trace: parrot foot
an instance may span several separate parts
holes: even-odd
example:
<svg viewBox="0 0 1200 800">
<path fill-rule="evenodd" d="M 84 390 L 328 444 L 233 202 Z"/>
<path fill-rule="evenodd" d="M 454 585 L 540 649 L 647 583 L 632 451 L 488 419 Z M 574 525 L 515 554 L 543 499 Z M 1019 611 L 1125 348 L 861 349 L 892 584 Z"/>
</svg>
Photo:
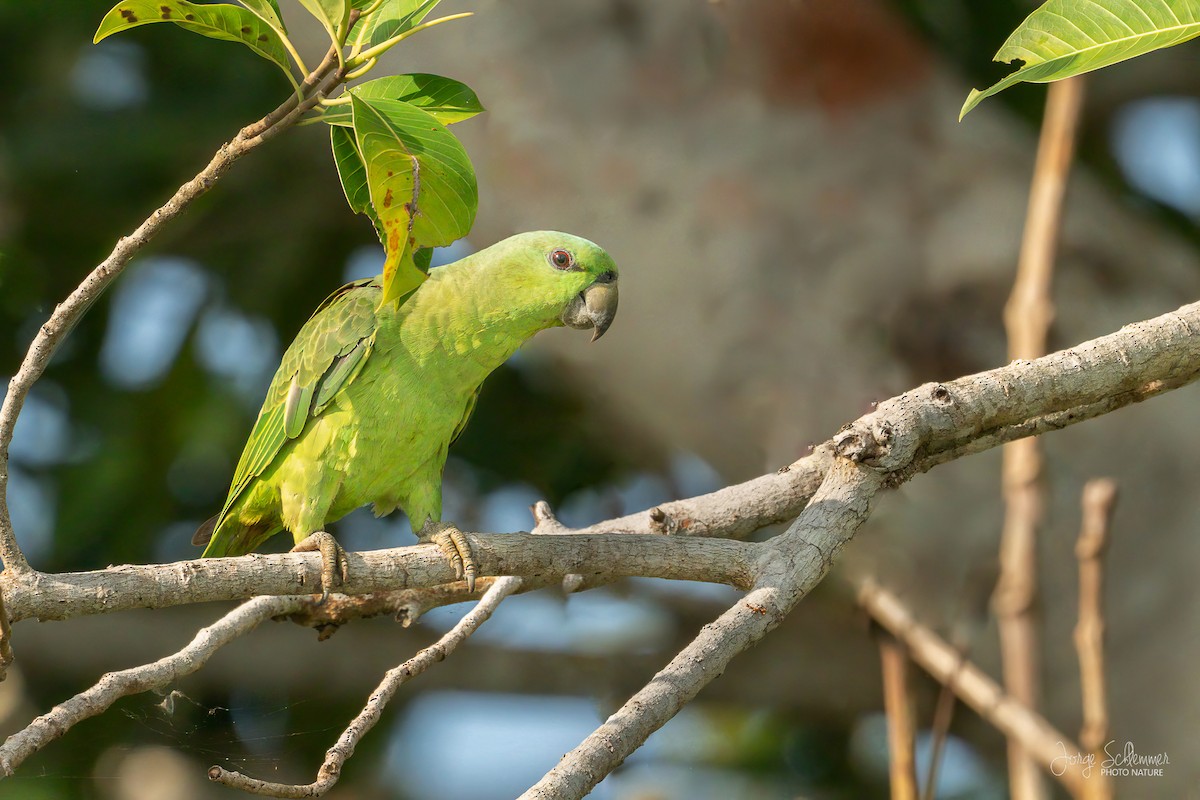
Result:
<svg viewBox="0 0 1200 800">
<path fill-rule="evenodd" d="M 331 534 L 324 531 L 317 531 L 309 535 L 294 546 L 290 552 L 319 552 L 321 556 L 322 599 L 319 604 L 323 604 L 328 598 L 336 576 L 338 584 L 346 581 L 348 574 L 348 562 L 346 552 Z"/>
<path fill-rule="evenodd" d="M 471 545 L 462 532 L 451 523 L 435 523 L 429 520 L 417 535 L 422 543 L 432 543 L 438 546 L 454 568 L 456 579 L 466 581 L 468 592 L 474 592 L 479 569 Z"/>
</svg>

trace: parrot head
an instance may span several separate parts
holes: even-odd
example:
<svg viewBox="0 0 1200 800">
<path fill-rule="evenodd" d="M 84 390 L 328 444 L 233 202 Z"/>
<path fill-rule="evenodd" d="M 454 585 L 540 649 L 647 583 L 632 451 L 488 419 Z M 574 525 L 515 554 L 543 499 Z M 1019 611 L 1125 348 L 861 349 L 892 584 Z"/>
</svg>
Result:
<svg viewBox="0 0 1200 800">
<path fill-rule="evenodd" d="M 581 237 L 552 231 L 539 231 L 512 236 L 495 247 L 504 249 L 506 257 L 498 260 L 505 265 L 506 281 L 521 285 L 524 297 L 537 297 L 550 325 L 563 325 L 576 329 L 593 329 L 592 341 L 599 339 L 608 329 L 616 314 L 618 303 L 618 272 L 613 259 L 599 246 Z"/>
</svg>

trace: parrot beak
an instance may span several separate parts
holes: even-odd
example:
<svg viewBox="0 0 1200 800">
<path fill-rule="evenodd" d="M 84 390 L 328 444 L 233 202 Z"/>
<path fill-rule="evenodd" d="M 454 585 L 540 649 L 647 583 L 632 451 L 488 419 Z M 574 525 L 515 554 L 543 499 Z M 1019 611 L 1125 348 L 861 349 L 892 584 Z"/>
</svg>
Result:
<svg viewBox="0 0 1200 800">
<path fill-rule="evenodd" d="M 618 305 L 617 276 L 607 273 L 574 298 L 560 319 L 566 326 L 576 329 L 594 329 L 591 341 L 596 341 L 606 332 L 615 317 Z"/>
</svg>

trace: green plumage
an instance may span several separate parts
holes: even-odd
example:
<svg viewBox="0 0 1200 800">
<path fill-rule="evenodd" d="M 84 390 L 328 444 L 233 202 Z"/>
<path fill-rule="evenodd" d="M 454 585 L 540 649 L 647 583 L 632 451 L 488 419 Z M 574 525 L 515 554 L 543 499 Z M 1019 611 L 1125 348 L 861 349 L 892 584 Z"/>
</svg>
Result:
<svg viewBox="0 0 1200 800">
<path fill-rule="evenodd" d="M 382 304 L 379 279 L 357 281 L 340 288 L 317 309 L 285 353 L 237 467 L 227 500 L 219 514 L 197 532 L 197 544 L 207 542 L 204 556 L 241 555 L 281 530 L 289 530 L 297 543 L 355 508 L 372 502 L 378 516 L 402 507 L 416 530 L 441 517 L 441 479 L 449 445 L 467 423 L 482 381 L 535 333 L 551 326 L 595 327 L 598 335 L 608 326 L 616 307 L 616 268 L 609 256 L 595 244 L 567 234 L 539 232 L 515 236 L 459 261 L 431 271 L 428 280 L 400 302 Z"/>
</svg>

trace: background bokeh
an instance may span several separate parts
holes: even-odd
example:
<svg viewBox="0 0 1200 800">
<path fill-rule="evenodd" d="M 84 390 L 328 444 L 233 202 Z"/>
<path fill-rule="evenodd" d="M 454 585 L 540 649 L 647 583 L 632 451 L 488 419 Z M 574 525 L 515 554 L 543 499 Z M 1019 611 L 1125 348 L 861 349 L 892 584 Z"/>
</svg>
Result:
<svg viewBox="0 0 1200 800">
<path fill-rule="evenodd" d="M 446 517 L 469 529 L 527 529 L 529 503 L 548 498 L 568 524 L 585 524 L 782 467 L 880 400 L 920 382 L 996 366 L 1005 360 L 1000 312 L 1013 274 L 1044 87 L 1017 87 L 956 122 L 967 88 L 989 84 L 1005 70 L 987 60 L 1033 3 L 956 0 L 655 0 L 484 0 L 444 4 L 477 16 L 415 36 L 382 66 L 387 70 L 440 72 L 472 85 L 490 111 L 456 128 L 478 168 L 481 196 L 476 230 L 442 260 L 531 227 L 567 229 L 603 243 L 622 267 L 622 316 L 598 346 L 567 330 L 545 333 L 492 378 L 447 470 Z M 295 130 L 256 151 L 156 239 L 80 324 L 28 401 L 13 444 L 9 499 L 22 544 L 37 568 L 56 571 L 192 558 L 191 531 L 217 508 L 281 349 L 320 300 L 344 280 L 378 272 L 383 260 L 369 223 L 346 208 L 320 124 Z M 288 87 L 274 69 L 242 48 L 155 25 L 90 45 L 107 2 L 0 3 L 0 67 L 8 78 L 0 118 L 0 376 L 11 375 L 37 325 L 94 265 L 242 125 L 278 105 Z M 937 469 L 890 496 L 827 584 L 595 792 L 598 798 L 867 797 L 885 793 L 886 760 L 876 652 L 843 575 L 873 571 L 941 631 L 966 631 L 976 658 L 995 673 L 995 628 L 985 615 L 1002 512 L 995 452 Z M 639 580 L 573 597 L 547 592 L 511 599 L 464 650 L 406 689 L 351 762 L 337 798 L 511 798 L 557 761 L 734 596 L 725 589 Z M 1178 796 L 1200 776 L 1197 564 L 1197 390 L 1193 388 L 1046 439 L 1052 499 L 1043 547 L 1047 714 L 1068 733 L 1079 730 L 1078 681 L 1071 643 L 1078 489 L 1090 476 L 1113 474 L 1122 486 L 1108 586 L 1114 738 L 1172 758 L 1164 779 L 1127 786 L 1133 796 Z M 214 762 L 270 779 L 308 781 L 328 746 L 384 671 L 448 628 L 464 609 L 446 608 L 405 630 L 386 619 L 354 623 L 323 644 L 298 626 L 270 625 L 225 650 L 168 697 L 134 697 L 71 732 L 0 784 L 0 797 L 220 797 L 203 773 Z M 1192 44 L 1116 67 L 1092 77 L 1060 258 L 1055 346 L 1065 346 L 1194 300 L 1199 292 L 1200 46 Z M 225 609 L 215 606 L 16 626 L 18 668 L 0 688 L 0 727 L 10 732 L 103 673 L 167 654 Z M 1004 797 L 1001 738 L 963 710 L 941 772 L 942 797 Z M 347 547 L 366 549 L 412 540 L 406 521 L 355 513 L 336 528 Z M 281 3 L 306 53 L 320 52 L 320 31 Z M 935 687 L 918 691 L 926 721 Z"/>
</svg>

